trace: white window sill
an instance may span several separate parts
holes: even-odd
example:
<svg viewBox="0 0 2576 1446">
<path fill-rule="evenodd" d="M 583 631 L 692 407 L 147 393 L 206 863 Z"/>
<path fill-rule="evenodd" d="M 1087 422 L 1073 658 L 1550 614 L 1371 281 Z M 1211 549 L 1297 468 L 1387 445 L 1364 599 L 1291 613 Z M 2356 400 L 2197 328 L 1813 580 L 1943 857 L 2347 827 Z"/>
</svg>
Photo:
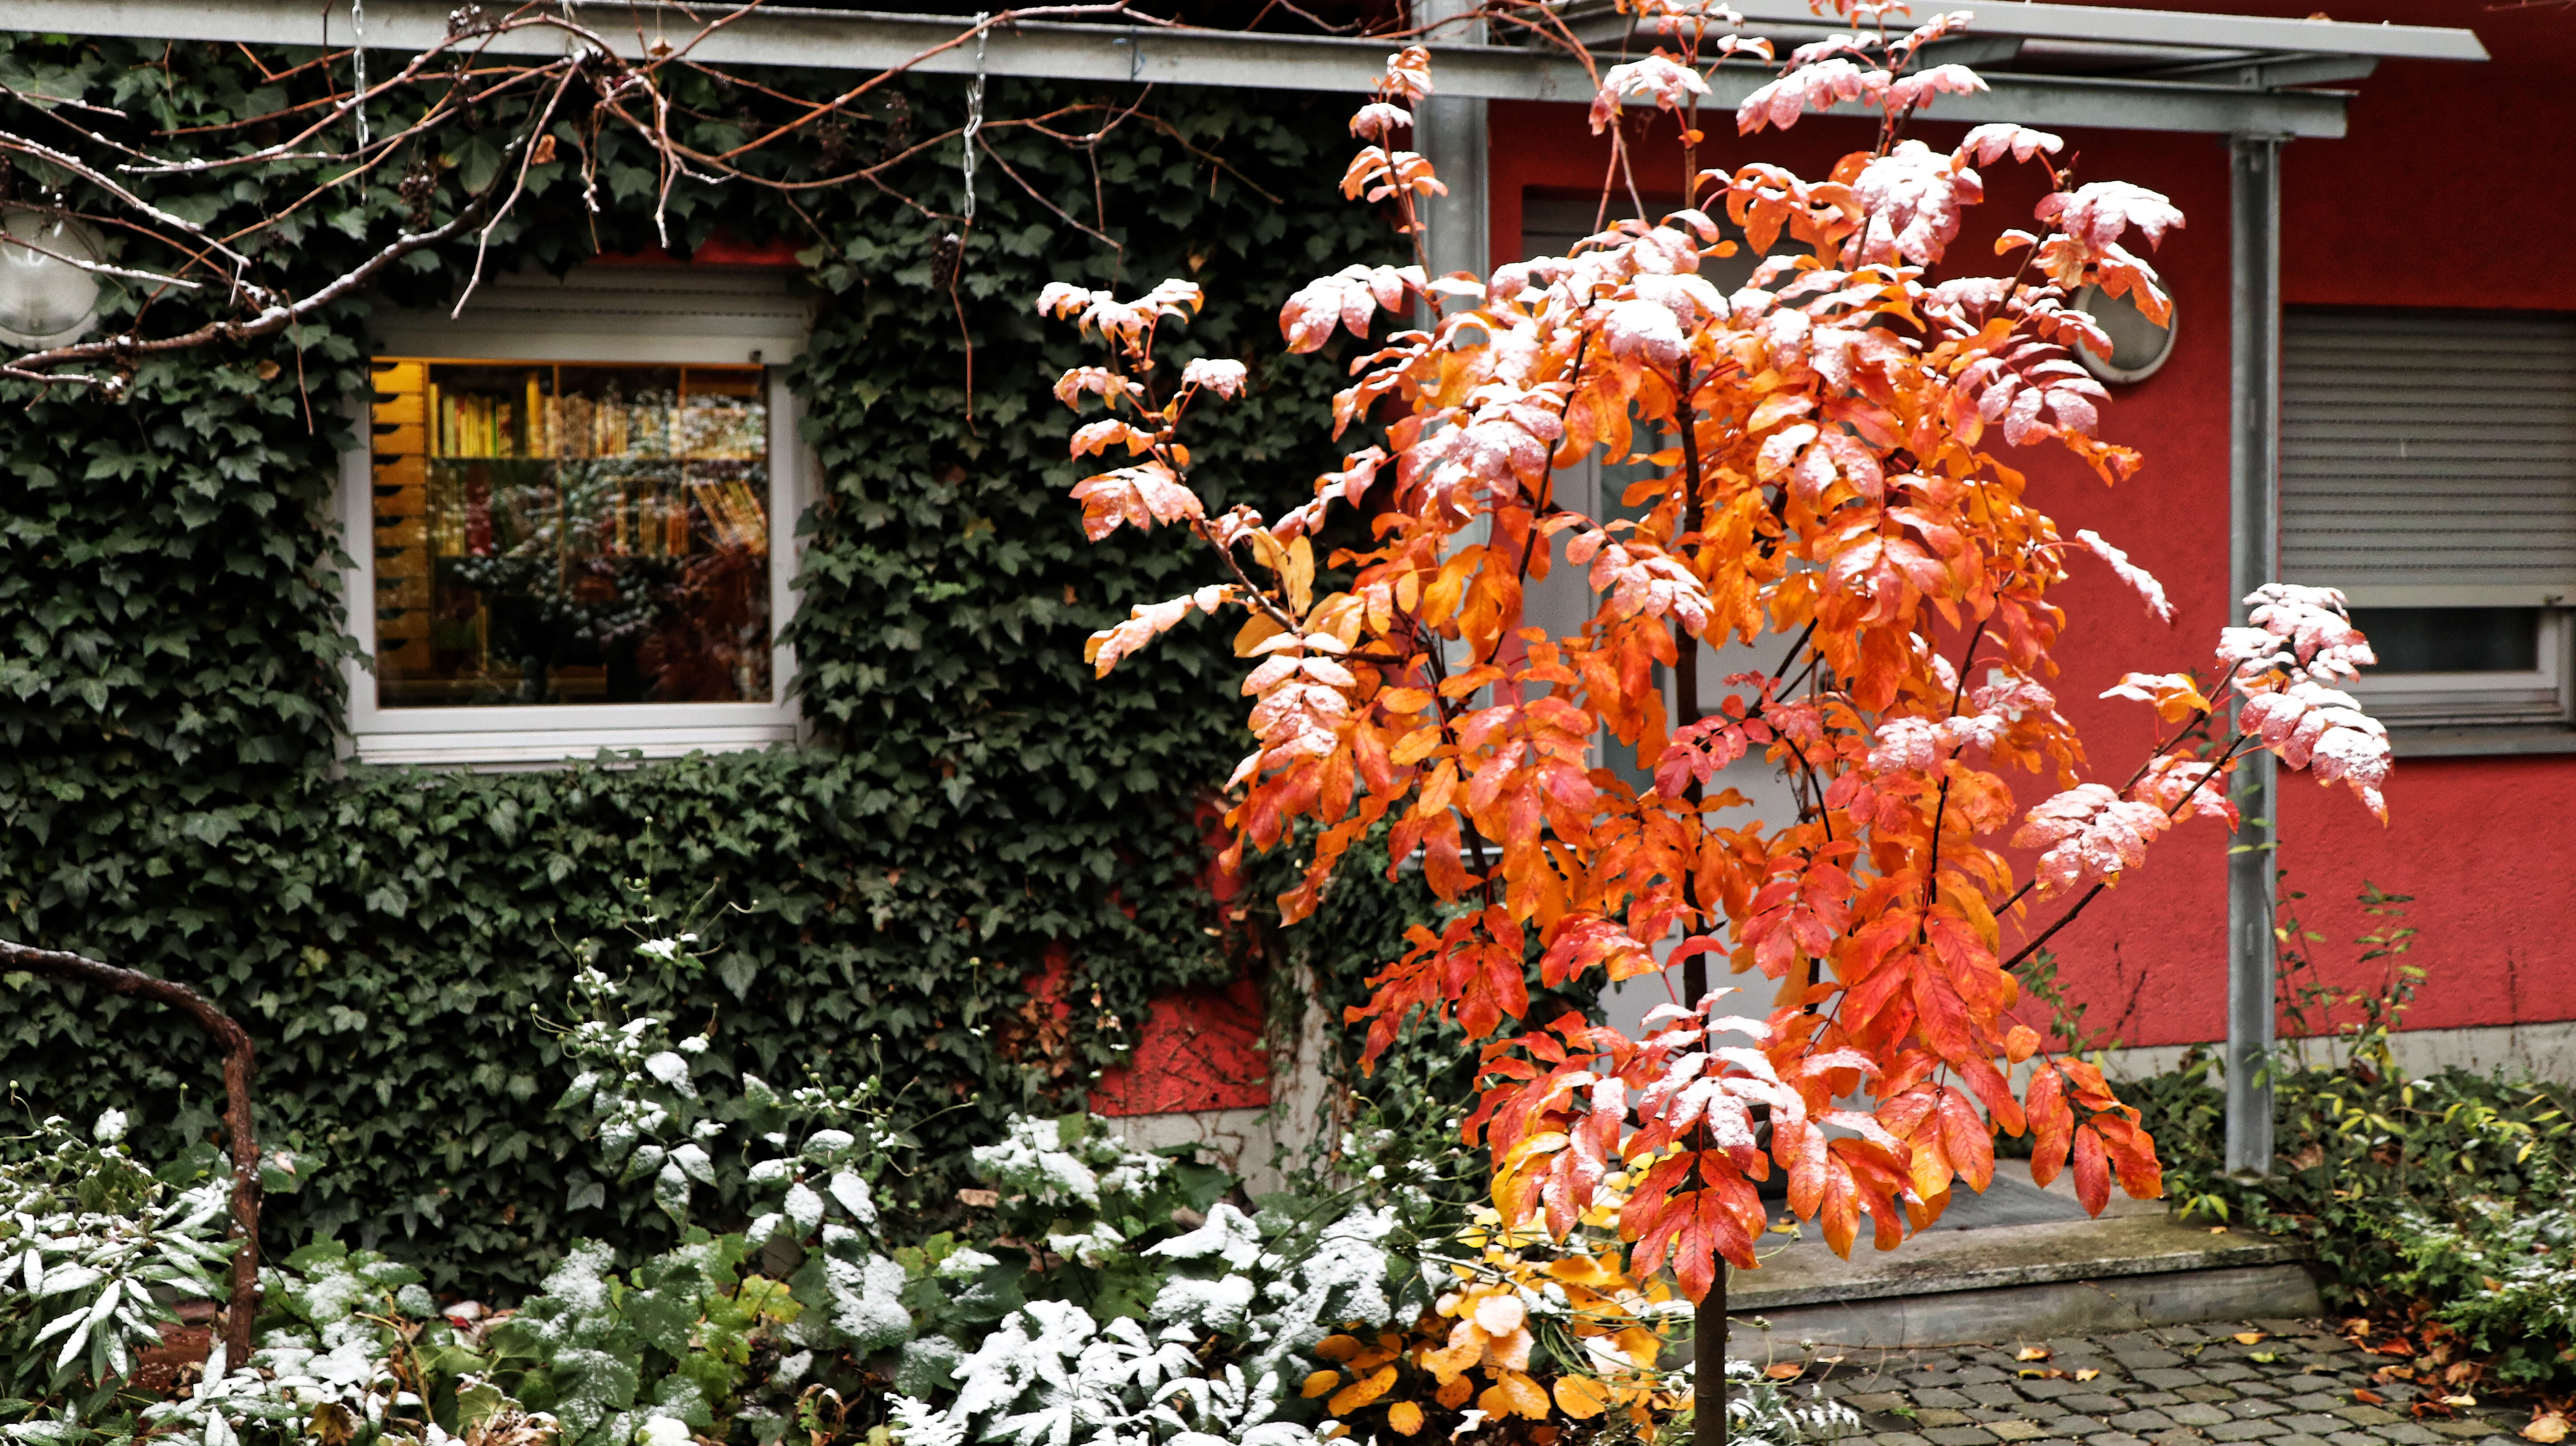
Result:
<svg viewBox="0 0 2576 1446">
<path fill-rule="evenodd" d="M 354 736 L 353 764 L 404 765 L 494 771 L 529 769 L 597 759 L 603 751 L 625 759 L 669 759 L 696 753 L 750 751 L 798 741 L 794 723 L 748 725 L 571 730 L 560 732 L 441 732 L 359 733 Z"/>
<path fill-rule="evenodd" d="M 2566 728 L 2496 727 L 2488 728 L 2415 729 L 2391 728 L 2389 734 L 2392 753 L 2398 757 L 2514 756 L 2576 753 L 2576 731 Z"/>
</svg>

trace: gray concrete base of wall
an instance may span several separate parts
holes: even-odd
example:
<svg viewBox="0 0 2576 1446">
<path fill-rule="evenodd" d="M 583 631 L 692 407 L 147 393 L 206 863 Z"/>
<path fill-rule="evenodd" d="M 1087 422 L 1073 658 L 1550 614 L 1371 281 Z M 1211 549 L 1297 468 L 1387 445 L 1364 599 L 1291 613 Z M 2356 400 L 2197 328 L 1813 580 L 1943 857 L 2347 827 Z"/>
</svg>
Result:
<svg viewBox="0 0 2576 1446">
<path fill-rule="evenodd" d="M 1800 1356 L 1810 1344 L 1893 1349 L 2117 1333 L 2146 1327 L 2226 1320 L 2314 1317 L 2323 1310 L 2317 1284 L 2306 1265 L 2283 1263 L 2201 1269 L 1780 1308 L 1739 1315 L 1730 1342 L 1731 1354 L 1766 1364 L 1771 1358 Z"/>
<path fill-rule="evenodd" d="M 1866 1230 L 1847 1261 L 1811 1237 L 1765 1253 L 1762 1269 L 1730 1272 L 1731 1354 L 1759 1361 L 1818 1345 L 1895 1349 L 2102 1334 L 2194 1322 L 2315 1316 L 2323 1307 L 2303 1244 L 2174 1221 L 2160 1201 L 2116 1200 L 2100 1219 L 2083 1217 L 2063 1176 L 2043 1191 L 2031 1183 L 2025 1163 L 2006 1161 L 1986 1197 L 1956 1203 L 1940 1224 L 1882 1255 L 1871 1248 Z"/>
</svg>

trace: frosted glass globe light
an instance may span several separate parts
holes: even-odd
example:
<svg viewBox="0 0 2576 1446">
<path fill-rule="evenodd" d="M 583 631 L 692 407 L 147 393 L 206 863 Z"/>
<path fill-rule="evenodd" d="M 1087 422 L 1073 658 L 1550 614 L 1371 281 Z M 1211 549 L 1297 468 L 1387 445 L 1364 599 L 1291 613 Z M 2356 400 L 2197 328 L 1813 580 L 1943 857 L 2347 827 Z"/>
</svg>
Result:
<svg viewBox="0 0 2576 1446">
<path fill-rule="evenodd" d="M 60 257 L 97 261 L 100 251 L 87 227 L 67 217 L 28 207 L 12 207 L 0 212 L 0 338 L 17 347 L 40 348 L 72 341 L 96 326 L 100 284 L 98 276 Z"/>
</svg>

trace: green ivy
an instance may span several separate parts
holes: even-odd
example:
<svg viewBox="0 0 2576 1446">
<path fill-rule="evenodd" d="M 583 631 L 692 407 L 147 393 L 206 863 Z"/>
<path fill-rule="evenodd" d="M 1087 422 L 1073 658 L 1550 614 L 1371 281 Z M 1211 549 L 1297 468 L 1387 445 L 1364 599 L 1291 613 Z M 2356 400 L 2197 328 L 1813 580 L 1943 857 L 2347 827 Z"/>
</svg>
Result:
<svg viewBox="0 0 2576 1446">
<path fill-rule="evenodd" d="M 632 970 L 633 1001 L 693 1029 L 712 1018 L 719 1077 L 750 1069 L 782 1084 L 898 1078 L 928 1120 L 918 1175 L 895 1202 L 936 1217 L 963 1151 L 1015 1107 L 1064 1103 L 1127 1048 L 1152 996 L 1241 968 L 1241 938 L 1206 899 L 1203 807 L 1246 743 L 1228 638 L 1212 623 L 1185 627 L 1102 683 L 1080 662 L 1083 636 L 1202 578 L 1177 539 L 1079 536 L 1052 377 L 1091 351 L 1030 305 L 1051 278 L 1141 288 L 1168 274 L 1199 280 L 1211 301 L 1171 351 L 1247 359 L 1253 388 L 1196 439 L 1210 501 L 1283 506 L 1336 461 L 1325 402 L 1349 355 L 1285 356 L 1272 319 L 1288 291 L 1314 271 L 1396 254 L 1382 220 L 1339 198 L 1342 104 L 1195 90 L 1156 96 L 1089 153 L 998 122 L 983 133 L 1046 205 L 988 165 L 955 305 L 932 277 L 938 224 L 864 186 L 798 196 L 682 185 L 672 198 L 673 247 L 686 252 L 714 230 L 803 245 L 818 323 L 792 374 L 823 469 L 792 631 L 814 742 L 793 750 L 484 775 L 348 766 L 339 759 L 347 657 L 328 500 L 374 307 L 447 302 L 470 252 L 415 255 L 402 275 L 292 336 L 143 362 L 122 403 L 74 388 L 0 387 L 0 930 L 192 982 L 249 1024 L 261 1050 L 262 1137 L 306 1159 L 304 1187 L 270 1202 L 270 1249 L 325 1235 L 418 1262 L 437 1287 L 515 1295 L 583 1235 L 642 1250 L 669 1241 L 644 1187 L 612 1188 L 548 1105 L 561 1083 L 553 1034 L 581 957 Z M 36 1114 L 132 1110 L 152 1154 L 206 1137 L 220 1098 L 213 1054 L 171 1015 L 14 976 L 0 1027 L 0 1070 Z M 241 154 L 274 131 L 158 133 L 266 114 L 324 94 L 320 70 L 272 82 L 237 49 L 0 34 L 5 125 L 72 143 L 35 95 L 123 109 L 124 120 L 81 115 L 139 150 Z M 598 144 L 609 214 L 588 218 L 567 165 L 540 166 L 522 216 L 500 229 L 490 265 L 555 267 L 652 242 L 650 155 L 609 131 Z M 269 232 L 254 255 L 267 276 L 307 289 L 389 238 L 410 208 L 387 173 Z M 152 179 L 150 198 L 219 232 L 251 224 L 311 178 L 284 164 Z M 826 130 L 762 163 L 809 170 L 956 124 L 962 87 L 919 81 L 873 122 Z M 511 115 L 473 114 L 431 154 L 442 215 L 491 170 Z M 740 135 L 776 102 L 702 75 L 677 95 L 702 143 Z M 703 969 L 633 960 L 618 945 L 630 920 L 687 915 L 713 948 Z M 945 210 L 958 202 L 953 141 L 890 172 L 890 184 Z M 995 121 L 1134 93 L 996 82 Z M 1071 951 L 1069 1038 L 1027 994 L 1049 945 Z M 1343 985 L 1382 960 L 1320 937 L 1310 961 Z M 780 71 L 759 78 L 785 94 L 828 95 L 848 77 Z M 191 301 L 154 301 L 152 331 L 185 325 Z M 958 305 L 975 342 L 971 423 Z M 1103 230 L 1119 250 L 1066 225 L 1057 208 Z"/>
</svg>

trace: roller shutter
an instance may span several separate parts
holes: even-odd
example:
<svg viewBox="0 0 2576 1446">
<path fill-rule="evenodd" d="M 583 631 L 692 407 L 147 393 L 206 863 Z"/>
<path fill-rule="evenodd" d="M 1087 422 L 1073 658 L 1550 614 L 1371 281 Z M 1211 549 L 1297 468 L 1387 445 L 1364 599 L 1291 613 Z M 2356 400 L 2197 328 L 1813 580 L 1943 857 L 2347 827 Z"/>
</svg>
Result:
<svg viewBox="0 0 2576 1446">
<path fill-rule="evenodd" d="M 2285 314 L 2282 351 L 2281 574 L 2288 581 L 2338 586 L 2373 601 L 2399 605 L 2537 604 L 2576 598 L 2576 318 L 2554 315 L 2317 310 Z"/>
</svg>

